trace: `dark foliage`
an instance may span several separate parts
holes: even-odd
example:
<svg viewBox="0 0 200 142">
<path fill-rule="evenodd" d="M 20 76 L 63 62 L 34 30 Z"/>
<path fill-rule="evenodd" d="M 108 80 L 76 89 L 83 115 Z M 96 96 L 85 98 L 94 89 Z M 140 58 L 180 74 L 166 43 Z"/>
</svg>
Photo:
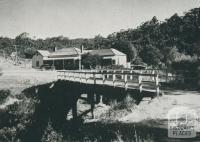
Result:
<svg viewBox="0 0 200 142">
<path fill-rule="evenodd" d="M 83 65 L 85 69 L 92 69 L 96 68 L 96 67 L 101 65 L 102 63 L 102 57 L 98 55 L 92 55 L 88 53 L 86 55 L 85 53 L 82 57 L 82 58 L 81 62 L 82 60 L 82 65 Z"/>
<path fill-rule="evenodd" d="M 1 105 L 10 94 L 10 90 L 0 90 L 0 103 Z"/>
<path fill-rule="evenodd" d="M 167 66 L 169 66 L 174 60 L 173 56 L 169 58 L 168 57 L 171 53 L 171 49 L 176 48 L 178 53 L 193 56 L 197 56 L 199 59 L 200 53 L 200 8 L 194 8 L 185 13 L 184 16 L 180 16 L 177 14 L 175 14 L 168 19 L 160 23 L 155 16 L 149 21 L 143 23 L 135 29 L 130 29 L 117 32 L 110 34 L 106 39 L 100 35 L 98 35 L 91 39 L 85 39 L 81 38 L 77 39 L 70 39 L 66 37 L 61 36 L 43 39 L 31 39 L 28 35 L 28 33 L 23 33 L 18 36 L 14 39 L 12 39 L 5 37 L 0 37 L 0 54 L 9 54 L 12 52 L 17 51 L 18 55 L 22 57 L 31 58 L 34 54 L 36 50 L 41 49 L 48 50 L 52 51 L 56 46 L 61 47 L 79 47 L 83 45 L 85 49 L 95 49 L 110 48 L 114 48 L 127 54 L 128 61 L 139 62 L 134 60 L 142 61 L 150 65 L 156 66 L 158 67 L 161 62 Z"/>
</svg>

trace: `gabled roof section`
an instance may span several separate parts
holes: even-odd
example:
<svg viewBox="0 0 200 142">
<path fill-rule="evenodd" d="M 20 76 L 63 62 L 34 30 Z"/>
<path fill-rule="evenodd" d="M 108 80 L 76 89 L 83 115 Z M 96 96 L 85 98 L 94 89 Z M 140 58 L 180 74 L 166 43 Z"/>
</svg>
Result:
<svg viewBox="0 0 200 142">
<path fill-rule="evenodd" d="M 74 48 L 63 48 L 55 52 L 52 52 L 51 55 L 50 53 L 48 57 L 50 58 L 65 57 L 78 56 L 79 54 L 79 52 L 75 49 L 77 48 L 72 47 Z"/>
<path fill-rule="evenodd" d="M 111 48 L 112 52 L 116 55 L 123 56 L 127 55 L 115 49 Z"/>
<path fill-rule="evenodd" d="M 96 54 L 100 56 L 114 56 L 114 54 L 111 49 L 101 49 L 97 50 L 93 50 L 90 52 L 92 55 L 96 55 Z"/>
<path fill-rule="evenodd" d="M 110 49 L 106 49 L 92 50 L 90 53 L 93 55 L 98 54 L 96 55 L 105 56 L 113 56 L 117 55 L 121 56 L 125 56 L 127 55 L 115 49 L 111 48 Z"/>
<path fill-rule="evenodd" d="M 43 57 L 47 57 L 50 53 L 49 51 L 45 50 L 37 50 L 37 52 L 39 52 Z"/>
</svg>

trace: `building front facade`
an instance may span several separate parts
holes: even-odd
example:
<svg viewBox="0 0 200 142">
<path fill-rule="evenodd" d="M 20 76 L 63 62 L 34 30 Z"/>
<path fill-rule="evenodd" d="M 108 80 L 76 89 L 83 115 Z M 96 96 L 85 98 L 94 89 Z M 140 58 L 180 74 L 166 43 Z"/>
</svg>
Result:
<svg viewBox="0 0 200 142">
<path fill-rule="evenodd" d="M 62 49 L 54 52 L 50 52 L 45 50 L 38 50 L 36 54 L 33 56 L 32 61 L 32 67 L 38 69 L 42 68 L 46 66 L 49 66 L 55 68 L 57 70 L 74 70 L 79 69 L 80 59 L 80 55 L 79 51 L 75 48 L 64 48 Z"/>
<path fill-rule="evenodd" d="M 102 66 L 117 65 L 124 66 L 122 67 L 127 67 L 127 58 L 126 54 L 123 53 L 115 49 L 111 48 L 109 49 L 105 49 L 93 50 L 89 53 L 93 55 L 98 55 L 102 57 L 103 61 Z"/>
<path fill-rule="evenodd" d="M 81 55 L 87 53 L 89 53 L 93 55 L 98 55 L 102 57 L 102 66 L 106 66 L 117 65 L 125 67 L 127 67 L 127 55 L 117 50 L 112 48 L 110 49 L 89 50 L 87 50 L 83 51 L 85 52 L 81 52 L 81 50 L 77 48 L 63 48 L 59 50 L 57 50 L 54 52 L 50 52 L 46 50 L 38 50 L 36 54 L 33 56 L 32 61 L 32 67 L 38 69 L 40 69 L 47 66 L 55 68 L 57 70 L 74 70 L 81 69 Z"/>
</svg>

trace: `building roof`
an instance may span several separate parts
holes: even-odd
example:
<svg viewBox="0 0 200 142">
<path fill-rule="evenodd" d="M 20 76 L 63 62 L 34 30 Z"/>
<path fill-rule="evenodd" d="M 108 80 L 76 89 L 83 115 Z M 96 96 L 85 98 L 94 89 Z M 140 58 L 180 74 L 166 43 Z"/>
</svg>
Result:
<svg viewBox="0 0 200 142">
<path fill-rule="evenodd" d="M 111 49 L 114 54 L 115 55 L 124 56 L 127 55 L 115 49 L 111 48 Z"/>
<path fill-rule="evenodd" d="M 116 55 L 123 56 L 127 55 L 115 49 L 111 48 L 110 49 L 106 49 L 92 50 L 90 53 L 93 55 L 98 54 L 96 55 L 105 56 L 114 56 Z"/>
<path fill-rule="evenodd" d="M 50 58 L 54 58 L 67 57 L 75 56 L 79 56 L 79 51 L 75 48 L 63 48 L 59 50 L 51 53 L 47 56 Z"/>
<path fill-rule="evenodd" d="M 47 57 L 50 53 L 49 51 L 45 50 L 37 50 L 43 57 Z"/>
</svg>

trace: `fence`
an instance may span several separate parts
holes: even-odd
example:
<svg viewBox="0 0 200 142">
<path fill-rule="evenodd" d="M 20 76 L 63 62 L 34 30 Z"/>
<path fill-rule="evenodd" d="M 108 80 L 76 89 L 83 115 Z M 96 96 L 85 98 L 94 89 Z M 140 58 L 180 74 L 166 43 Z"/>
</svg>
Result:
<svg viewBox="0 0 200 142">
<path fill-rule="evenodd" d="M 64 70 L 62 71 L 58 71 L 57 79 L 69 80 L 83 83 L 94 84 L 110 85 L 111 86 L 116 87 L 116 86 L 125 88 L 127 91 L 128 87 L 130 89 L 139 89 L 140 92 L 145 91 L 152 92 L 156 92 L 157 95 L 159 95 L 160 91 L 159 86 L 160 88 L 159 80 L 159 76 L 157 73 L 149 74 L 140 72 L 136 72 L 133 70 L 90 70 L 92 71 L 87 70 L 77 71 L 72 70 L 68 71 Z"/>
</svg>

